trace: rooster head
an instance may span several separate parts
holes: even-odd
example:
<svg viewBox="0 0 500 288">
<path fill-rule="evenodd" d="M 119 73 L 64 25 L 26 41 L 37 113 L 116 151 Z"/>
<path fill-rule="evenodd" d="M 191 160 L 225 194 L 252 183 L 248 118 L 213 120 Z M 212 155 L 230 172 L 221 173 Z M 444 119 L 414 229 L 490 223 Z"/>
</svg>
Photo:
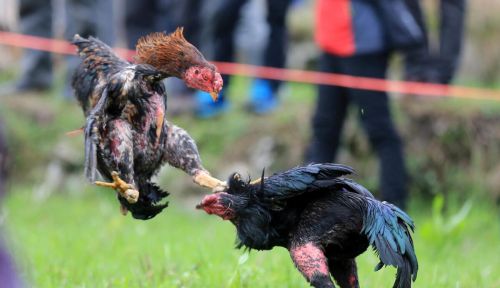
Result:
<svg viewBox="0 0 500 288">
<path fill-rule="evenodd" d="M 201 203 L 196 206 L 197 209 L 202 209 L 207 213 L 219 216 L 225 220 L 232 220 L 238 217 L 242 213 L 247 210 L 253 201 L 252 192 L 253 192 L 248 182 L 244 181 L 238 173 L 233 173 L 229 178 L 228 182 L 229 186 L 227 190 L 223 192 L 220 192 L 207 195 L 202 199 Z"/>
<path fill-rule="evenodd" d="M 196 206 L 197 209 L 201 209 L 205 211 L 205 212 L 209 214 L 213 214 L 218 216 L 225 220 L 230 220 L 234 218 L 236 213 L 232 204 L 235 200 L 239 200 L 226 192 L 219 192 L 213 194 L 207 195 L 202 199 L 201 203 Z"/>
<path fill-rule="evenodd" d="M 198 49 L 190 43 L 184 38 L 182 26 L 169 35 L 164 32 L 158 32 L 152 33 L 139 39 L 136 48 L 137 55 L 136 62 L 143 64 L 149 64 L 167 75 L 176 77 L 182 79 L 188 87 L 201 90 L 209 93 L 215 102 L 223 86 L 223 81 L 215 66 L 207 61 Z"/>
</svg>

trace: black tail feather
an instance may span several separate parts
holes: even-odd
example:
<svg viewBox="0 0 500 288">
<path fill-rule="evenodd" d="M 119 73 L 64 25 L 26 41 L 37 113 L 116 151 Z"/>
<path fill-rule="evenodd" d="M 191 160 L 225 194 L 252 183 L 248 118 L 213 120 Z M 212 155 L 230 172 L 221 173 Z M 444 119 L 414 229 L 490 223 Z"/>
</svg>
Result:
<svg viewBox="0 0 500 288">
<path fill-rule="evenodd" d="M 418 264 L 410 231 L 414 226 L 413 222 L 407 214 L 395 206 L 385 202 L 380 202 L 374 199 L 367 199 L 363 231 L 367 236 L 371 244 L 378 255 L 381 261 L 375 268 L 376 271 L 387 265 L 393 266 L 397 268 L 397 274 L 393 288 L 407 288 L 411 287 L 411 282 L 416 280 L 418 269 Z"/>
<path fill-rule="evenodd" d="M 394 283 L 393 288 L 407 288 L 411 287 L 411 281 L 416 279 L 412 278 L 412 269 L 411 265 L 409 261 L 405 261 L 402 265 L 397 268 L 396 279 Z M 416 278 L 416 273 L 415 276 Z"/>
<path fill-rule="evenodd" d="M 149 182 L 139 184 L 139 198 L 138 202 L 132 204 L 127 202 L 124 198 L 118 197 L 123 206 L 127 208 L 135 219 L 146 220 L 153 218 L 168 206 L 168 202 L 162 200 L 170 194 L 163 190 L 156 184 Z"/>
</svg>

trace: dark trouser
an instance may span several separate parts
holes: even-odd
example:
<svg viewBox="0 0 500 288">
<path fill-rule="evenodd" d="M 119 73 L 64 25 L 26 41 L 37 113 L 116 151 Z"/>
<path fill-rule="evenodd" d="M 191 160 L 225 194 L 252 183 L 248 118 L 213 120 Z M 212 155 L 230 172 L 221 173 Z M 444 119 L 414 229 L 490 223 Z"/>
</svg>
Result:
<svg viewBox="0 0 500 288">
<path fill-rule="evenodd" d="M 439 19 L 440 19 L 439 34 L 439 49 L 436 53 L 429 51 L 429 47 L 427 39 L 424 44 L 405 53 L 406 71 L 407 78 L 418 80 L 428 80 L 434 82 L 445 83 L 449 83 L 452 79 L 458 67 L 462 44 L 465 16 L 466 4 L 465 0 L 440 0 Z M 426 32 L 426 27 L 419 0 L 405 0 L 410 11 L 424 32 Z"/>
<path fill-rule="evenodd" d="M 165 31 L 169 32 L 175 30 L 175 22 L 173 19 L 174 16 L 172 12 L 175 7 L 172 0 L 144 0 L 140 1 L 134 0 L 126 0 L 125 27 L 127 37 L 127 41 L 129 48 L 134 49 L 138 39 L 147 34 L 153 32 Z"/>
<path fill-rule="evenodd" d="M 84 0 L 68 0 L 66 4 L 66 24 L 65 37 L 70 41 L 75 33 L 85 37 L 92 35 L 97 37 L 109 44 L 113 43 L 114 38 L 112 15 L 112 1 Z M 20 5 L 20 22 L 21 32 L 25 34 L 50 38 L 53 37 L 52 25 L 53 17 L 52 0 L 21 0 Z M 47 88 L 51 86 L 53 77 L 52 68 L 52 62 L 50 53 L 36 50 L 27 49 L 24 54 L 21 63 L 21 76 L 19 82 L 20 86 L 31 88 Z M 80 60 L 75 56 L 70 56 L 68 60 L 67 68 L 70 76 L 74 71 Z M 69 78 L 65 89 L 69 90 Z"/>
<path fill-rule="evenodd" d="M 178 27 L 184 27 L 184 35 L 194 46 L 199 46 L 199 39 L 200 21 L 199 12 L 202 5 L 201 0 L 185 0 L 181 1 L 175 0 L 144 0 L 140 1 L 134 0 L 126 0 L 125 23 L 125 28 L 127 37 L 127 41 L 129 48 L 134 49 L 138 39 L 143 36 L 152 32 L 166 31 L 168 33 L 173 32 Z"/>
<path fill-rule="evenodd" d="M 267 0 L 267 20 L 270 31 L 263 58 L 263 65 L 280 68 L 284 67 L 286 59 L 287 33 L 286 24 L 286 17 L 289 5 L 291 0 Z M 214 60 L 219 61 L 230 62 L 234 60 L 234 45 L 235 31 L 237 23 L 240 18 L 241 8 L 248 0 L 224 0 L 218 8 L 214 18 L 215 24 L 214 32 L 215 42 L 215 51 Z M 229 84 L 229 75 L 222 75 L 225 87 L 227 88 Z M 275 92 L 279 87 L 279 81 L 272 81 L 272 88 Z"/>
<path fill-rule="evenodd" d="M 20 0 L 20 25 L 21 33 L 31 35 L 50 38 L 53 35 L 52 30 L 52 0 Z M 52 60 L 49 52 L 27 49 L 24 53 L 21 63 L 21 76 L 19 82 L 19 86 L 30 88 L 47 88 L 51 86 L 53 78 L 52 71 Z"/>
<path fill-rule="evenodd" d="M 387 94 L 383 92 L 353 89 L 334 86 L 328 86 L 320 85 L 316 110 L 312 122 L 313 136 L 307 154 L 307 162 L 329 162 L 333 161 L 339 146 L 341 133 L 349 104 L 356 104 L 363 127 L 367 134 L 370 142 L 380 159 L 380 173 L 382 198 L 399 206 L 404 207 L 407 196 L 406 184 L 407 180 L 401 141 L 392 121 L 389 106 L 389 100 Z M 338 57 L 324 53 L 320 59 L 321 71 L 368 77 L 385 78 L 388 62 L 388 54 L 375 54 L 347 57 Z"/>
<path fill-rule="evenodd" d="M 93 36 L 98 38 L 108 45 L 113 46 L 116 40 L 113 13 L 113 1 L 109 0 L 66 0 L 66 21 L 65 38 L 69 40 L 73 39 L 74 35 L 78 34 L 83 37 Z M 66 79 L 63 93 L 66 98 L 73 97 L 71 85 L 71 77 L 82 60 L 76 56 L 68 56 L 66 59 L 66 70 L 70 76 Z"/>
<path fill-rule="evenodd" d="M 439 52 L 438 65 L 440 65 L 440 70 L 443 71 L 442 76 L 442 83 L 449 83 L 452 79 L 458 67 L 459 59 L 461 51 L 464 26 L 466 5 L 465 0 L 441 0 L 440 5 L 440 48 Z"/>
<path fill-rule="evenodd" d="M 185 0 L 181 1 L 175 0 L 127 0 L 125 14 L 125 27 L 127 39 L 127 44 L 130 49 L 134 49 L 139 38 L 153 32 L 165 31 L 168 33 L 172 32 L 178 27 L 184 27 L 184 35 L 186 39 L 194 45 L 199 48 L 200 44 L 200 38 L 201 24 L 199 12 L 202 5 L 201 0 Z M 190 91 L 181 80 L 174 78 L 168 78 L 167 93 L 172 93 L 172 96 L 184 94 Z"/>
</svg>

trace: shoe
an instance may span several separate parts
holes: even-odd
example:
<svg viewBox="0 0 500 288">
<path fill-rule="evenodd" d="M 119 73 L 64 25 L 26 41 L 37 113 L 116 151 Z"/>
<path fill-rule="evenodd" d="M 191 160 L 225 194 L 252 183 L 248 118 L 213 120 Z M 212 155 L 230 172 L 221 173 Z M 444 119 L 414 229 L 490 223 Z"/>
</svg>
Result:
<svg viewBox="0 0 500 288">
<path fill-rule="evenodd" d="M 214 103 L 209 93 L 204 92 L 200 91 L 197 91 L 195 96 L 196 98 L 196 106 L 195 113 L 196 117 L 203 119 L 213 118 L 222 114 L 229 110 L 229 104 L 225 100 L 223 91 L 219 95 L 219 99 Z"/>
<path fill-rule="evenodd" d="M 254 80 L 251 88 L 250 95 L 249 110 L 257 114 L 267 114 L 272 112 L 276 109 L 278 105 L 278 101 L 272 89 L 271 84 L 269 80 L 259 79 Z"/>
</svg>

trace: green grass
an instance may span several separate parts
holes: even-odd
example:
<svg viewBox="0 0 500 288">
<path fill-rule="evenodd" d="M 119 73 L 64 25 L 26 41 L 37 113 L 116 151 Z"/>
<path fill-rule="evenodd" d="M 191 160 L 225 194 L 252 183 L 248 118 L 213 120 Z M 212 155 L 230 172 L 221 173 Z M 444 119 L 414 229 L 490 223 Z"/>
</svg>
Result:
<svg viewBox="0 0 500 288">
<path fill-rule="evenodd" d="M 151 221 L 140 221 L 119 215 L 116 199 L 109 192 L 96 189 L 86 189 L 81 193 L 71 196 L 62 191 L 43 202 L 34 201 L 29 189 L 18 188 L 13 190 L 5 204 L 6 224 L 10 242 L 25 277 L 34 287 L 309 287 L 295 269 L 285 249 L 279 248 L 264 252 L 252 251 L 246 261 L 243 250 L 234 249 L 235 232 L 232 224 L 193 209 L 193 203 L 188 205 L 178 197 L 171 199 L 171 207 Z M 414 201 L 409 210 L 417 225 L 415 240 L 420 269 L 415 287 L 499 287 L 500 283 L 500 230 L 497 210 L 487 202 L 476 200 L 463 220 L 458 214 L 459 208 L 450 207 L 447 216 L 440 216 L 439 203 L 432 206 L 420 201 Z M 377 272 L 372 271 L 378 259 L 370 250 L 358 258 L 359 273 L 362 287 L 391 287 L 395 271 L 392 267 Z"/>
</svg>

